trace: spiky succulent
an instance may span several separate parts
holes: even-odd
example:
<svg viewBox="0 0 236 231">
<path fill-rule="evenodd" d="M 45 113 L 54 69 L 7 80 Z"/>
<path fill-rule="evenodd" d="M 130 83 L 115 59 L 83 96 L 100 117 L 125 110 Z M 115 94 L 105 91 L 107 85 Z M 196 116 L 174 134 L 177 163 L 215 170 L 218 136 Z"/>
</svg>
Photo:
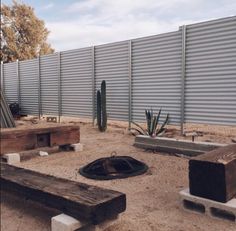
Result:
<svg viewBox="0 0 236 231">
<path fill-rule="evenodd" d="M 157 115 L 154 115 L 153 110 L 152 109 L 148 110 L 145 110 L 146 124 L 146 129 L 142 128 L 140 125 L 134 122 L 131 122 L 137 127 L 135 128 L 131 128 L 131 132 L 133 130 L 138 132 L 139 134 L 143 135 L 147 135 L 153 137 L 159 136 L 163 134 L 165 130 L 165 126 L 166 126 L 169 120 L 169 112 L 167 115 L 164 121 L 160 127 L 159 125 L 158 127 L 161 114 L 162 109 L 160 109 Z"/>
</svg>

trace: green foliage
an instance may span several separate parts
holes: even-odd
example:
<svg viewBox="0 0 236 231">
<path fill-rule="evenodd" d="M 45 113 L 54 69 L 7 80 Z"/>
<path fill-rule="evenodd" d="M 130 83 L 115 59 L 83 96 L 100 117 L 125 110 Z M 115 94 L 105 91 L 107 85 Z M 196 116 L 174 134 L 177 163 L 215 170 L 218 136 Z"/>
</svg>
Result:
<svg viewBox="0 0 236 231">
<path fill-rule="evenodd" d="M 106 131 L 107 127 L 107 120 L 106 103 L 106 82 L 103 80 L 101 84 L 101 92 L 99 89 L 97 92 L 97 119 L 98 129 L 102 132 Z"/>
<path fill-rule="evenodd" d="M 160 109 L 157 115 L 154 115 L 153 110 L 151 109 L 149 110 L 145 110 L 146 124 L 146 129 L 143 128 L 138 124 L 134 122 L 131 122 L 137 127 L 135 128 L 131 128 L 131 132 L 133 130 L 138 132 L 139 134 L 143 135 L 147 135 L 153 137 L 159 136 L 163 134 L 165 131 L 165 127 L 169 121 L 169 115 L 168 113 L 164 121 L 161 126 L 158 126 L 162 110 Z"/>
</svg>

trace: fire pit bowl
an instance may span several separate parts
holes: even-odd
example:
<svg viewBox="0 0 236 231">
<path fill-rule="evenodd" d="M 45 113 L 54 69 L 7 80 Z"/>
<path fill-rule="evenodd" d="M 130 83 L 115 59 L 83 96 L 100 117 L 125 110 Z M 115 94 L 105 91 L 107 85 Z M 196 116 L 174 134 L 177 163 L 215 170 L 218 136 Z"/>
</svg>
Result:
<svg viewBox="0 0 236 231">
<path fill-rule="evenodd" d="M 129 156 L 110 156 L 112 157 L 107 157 L 98 159 L 79 169 L 79 173 L 83 176 L 87 178 L 101 180 L 108 180 L 112 179 L 125 178 L 133 176 L 136 176 L 144 173 L 148 170 L 148 166 L 144 163 L 133 158 Z"/>
</svg>

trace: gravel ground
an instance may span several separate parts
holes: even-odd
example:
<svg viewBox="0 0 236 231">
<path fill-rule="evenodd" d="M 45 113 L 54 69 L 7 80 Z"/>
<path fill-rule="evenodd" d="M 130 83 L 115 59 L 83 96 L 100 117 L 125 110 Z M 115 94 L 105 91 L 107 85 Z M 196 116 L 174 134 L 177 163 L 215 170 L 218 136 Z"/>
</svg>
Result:
<svg viewBox="0 0 236 231">
<path fill-rule="evenodd" d="M 109 126 L 107 132 L 101 133 L 89 124 L 80 123 L 81 129 L 81 141 L 84 145 L 84 151 L 78 153 L 74 152 L 63 152 L 43 157 L 37 157 L 28 161 L 22 162 L 18 166 L 37 171 L 69 179 L 123 192 L 127 195 L 127 210 L 120 215 L 118 219 L 107 223 L 102 226 L 102 230 L 107 231 L 235 231 L 236 227 L 235 223 L 210 218 L 204 215 L 187 212 L 182 209 L 178 192 L 188 186 L 188 159 L 168 155 L 159 153 L 154 153 L 146 151 L 133 147 L 134 137 L 129 134 L 125 129 L 118 126 Z M 42 231 L 50 230 L 50 218 L 58 213 L 55 211 L 47 209 L 38 204 L 26 200 L 4 192 L 1 196 L 1 231 L 16 231 L 20 230 L 29 231 Z M 110 181 L 97 181 L 84 178 L 78 173 L 78 169 L 82 166 L 100 157 L 110 156 L 114 151 L 119 155 L 129 155 L 146 163 L 149 167 L 148 172 L 142 175 L 125 179 L 114 180 Z M 211 139 L 213 141 L 230 143 L 232 138 L 236 136 L 236 133 L 233 132 L 227 135 L 217 134 L 207 134 L 200 139 Z"/>
</svg>

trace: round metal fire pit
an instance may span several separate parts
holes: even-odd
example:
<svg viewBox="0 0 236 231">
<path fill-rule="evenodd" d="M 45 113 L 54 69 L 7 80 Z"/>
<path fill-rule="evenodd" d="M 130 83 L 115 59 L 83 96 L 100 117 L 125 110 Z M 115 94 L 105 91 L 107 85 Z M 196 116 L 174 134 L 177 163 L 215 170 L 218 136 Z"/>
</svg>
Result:
<svg viewBox="0 0 236 231">
<path fill-rule="evenodd" d="M 85 166 L 79 169 L 80 174 L 88 178 L 100 180 L 107 180 L 121 178 L 125 178 L 142 174 L 146 172 L 148 168 L 148 166 L 144 163 L 133 158 L 128 156 L 114 156 L 110 157 L 102 158 L 96 160 Z"/>
</svg>

